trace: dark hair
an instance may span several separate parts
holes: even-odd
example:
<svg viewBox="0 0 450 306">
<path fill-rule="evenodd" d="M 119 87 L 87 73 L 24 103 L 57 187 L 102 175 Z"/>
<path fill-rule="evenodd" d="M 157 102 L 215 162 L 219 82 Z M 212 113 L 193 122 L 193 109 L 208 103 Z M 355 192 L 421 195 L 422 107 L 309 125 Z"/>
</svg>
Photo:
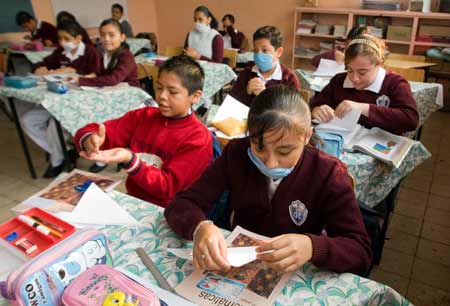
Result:
<svg viewBox="0 0 450 306">
<path fill-rule="evenodd" d="M 273 26 L 264 26 L 259 28 L 258 28 L 254 34 L 253 35 L 253 41 L 255 41 L 259 39 L 267 39 L 270 41 L 271 45 L 275 47 L 276 49 L 282 46 L 283 40 L 283 38 L 279 29 Z"/>
<path fill-rule="evenodd" d="M 349 40 L 353 40 L 356 37 L 362 34 L 370 34 L 370 31 L 368 27 L 364 25 L 357 25 L 350 29 L 350 30 L 347 35 L 346 40 L 351 41 Z"/>
<path fill-rule="evenodd" d="M 214 15 L 211 12 L 206 6 L 200 6 L 195 9 L 194 14 L 197 12 L 201 12 L 206 16 L 211 18 L 211 20 L 210 27 L 213 29 L 217 29 L 218 27 L 218 22 Z"/>
<path fill-rule="evenodd" d="M 74 15 L 66 11 L 61 11 L 57 14 L 56 19 L 57 25 L 58 27 L 60 23 L 64 21 L 72 21 L 77 22 L 77 21 Z"/>
<path fill-rule="evenodd" d="M 222 21 L 222 22 L 226 20 L 224 19 L 229 19 L 232 24 L 236 23 L 235 22 L 235 18 L 234 16 L 230 14 L 227 14 L 223 16 Z"/>
<path fill-rule="evenodd" d="M 119 9 L 122 14 L 124 10 L 123 6 L 117 3 L 116 3 L 112 5 L 111 9 Z"/>
<path fill-rule="evenodd" d="M 385 46 L 384 41 L 373 36 L 368 34 L 361 34 L 361 35 L 354 37 L 347 47 L 345 51 L 345 62 L 346 64 L 355 58 L 360 55 L 368 56 L 373 64 L 383 64 L 384 60 Z M 358 43 L 351 43 L 356 41 Z"/>
<path fill-rule="evenodd" d="M 72 36 L 75 37 L 79 35 L 83 37 L 85 30 L 80 26 L 78 22 L 75 21 L 65 20 L 58 24 L 57 29 L 58 30 L 64 31 L 68 33 Z"/>
<path fill-rule="evenodd" d="M 249 111 L 247 124 L 248 134 L 251 142 L 256 144 L 261 150 L 264 146 L 263 137 L 266 132 L 282 130 L 285 131 L 293 130 L 299 133 L 304 133 L 311 129 L 311 114 L 309 106 L 304 100 L 300 92 L 294 88 L 284 85 L 275 85 L 266 89 L 257 96 L 252 103 Z"/>
<path fill-rule="evenodd" d="M 170 58 L 163 63 L 159 69 L 158 77 L 164 72 L 171 72 L 175 73 L 180 80 L 183 85 L 188 91 L 189 95 L 192 95 L 195 91 L 199 90 L 203 90 L 205 75 L 203 69 L 197 61 L 188 56 L 184 55 L 178 55 Z"/>
<path fill-rule="evenodd" d="M 104 67 L 108 70 L 113 70 L 116 65 L 119 57 L 123 51 L 130 48 L 126 42 L 122 42 L 121 46 L 113 52 L 110 62 L 109 61 L 108 67 Z M 123 28 L 120 22 L 112 18 L 110 18 L 102 21 L 100 25 L 100 29 L 105 26 L 108 25 L 112 25 L 116 27 L 122 35 L 123 34 L 124 34 Z"/>
<path fill-rule="evenodd" d="M 16 24 L 20 26 L 21 26 L 26 23 L 30 21 L 31 20 L 35 20 L 35 17 L 33 16 L 29 13 L 24 11 L 21 11 L 16 14 Z"/>
</svg>

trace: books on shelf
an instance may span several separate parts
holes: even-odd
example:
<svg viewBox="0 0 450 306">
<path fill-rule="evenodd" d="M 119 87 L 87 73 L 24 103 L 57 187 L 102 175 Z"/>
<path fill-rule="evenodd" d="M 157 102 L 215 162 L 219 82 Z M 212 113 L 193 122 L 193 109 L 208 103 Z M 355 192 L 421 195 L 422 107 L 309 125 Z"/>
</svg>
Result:
<svg viewBox="0 0 450 306">
<path fill-rule="evenodd" d="M 367 27 L 370 33 L 375 37 L 382 39 L 383 37 L 383 29 L 381 28 L 376 27 L 372 26 L 369 26 Z"/>
<path fill-rule="evenodd" d="M 297 34 L 309 34 L 313 33 L 314 29 L 316 26 L 316 22 L 310 19 L 303 19 L 298 23 Z"/>
<path fill-rule="evenodd" d="M 377 0 L 362 0 L 362 9 L 380 10 L 393 11 L 397 11 L 401 10 L 401 4 L 402 3 L 393 1 Z"/>
<path fill-rule="evenodd" d="M 295 49 L 295 54 L 296 56 L 307 57 L 311 58 L 319 54 L 320 54 L 320 50 L 313 49 L 311 48 L 298 47 L 296 48 Z"/>
<path fill-rule="evenodd" d="M 326 35 L 330 35 L 332 28 L 332 26 L 330 25 L 322 25 L 318 24 L 320 25 L 316 25 L 315 30 L 315 34 Z"/>
<path fill-rule="evenodd" d="M 339 37 L 346 37 L 346 35 L 347 27 L 344 25 L 334 25 L 334 28 L 333 35 Z"/>
</svg>

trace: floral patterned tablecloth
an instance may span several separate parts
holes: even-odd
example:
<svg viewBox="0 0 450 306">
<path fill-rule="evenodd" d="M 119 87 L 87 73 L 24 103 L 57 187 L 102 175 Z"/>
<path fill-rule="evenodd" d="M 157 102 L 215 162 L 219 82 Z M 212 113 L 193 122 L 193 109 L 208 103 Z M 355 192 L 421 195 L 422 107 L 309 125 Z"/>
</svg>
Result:
<svg viewBox="0 0 450 306">
<path fill-rule="evenodd" d="M 127 37 L 126 42 L 129 46 L 130 50 L 132 54 L 136 54 L 137 52 L 143 48 L 150 48 L 151 46 L 151 44 L 149 40 L 148 39 L 138 38 L 128 38 Z"/>
<path fill-rule="evenodd" d="M 131 110 L 138 108 L 146 100 L 151 98 L 147 93 L 139 88 L 130 86 L 119 86 L 113 90 L 108 91 L 104 90 L 89 90 L 71 89 L 65 94 L 58 94 L 47 91 L 45 84 L 29 89 L 18 89 L 0 86 L 0 95 L 10 97 L 43 105 L 61 124 L 65 128 L 73 135 L 78 129 L 91 122 L 102 122 L 106 120 L 116 118 Z"/>
<path fill-rule="evenodd" d="M 246 63 L 254 61 L 254 52 L 245 52 L 243 53 L 238 53 L 237 58 L 237 63 Z"/>
<path fill-rule="evenodd" d="M 134 198 L 119 192 L 114 191 L 110 193 L 112 198 L 139 220 L 143 227 L 128 227 L 110 226 L 105 229 L 113 256 L 115 265 L 123 268 L 139 276 L 150 279 L 152 283 L 157 284 L 134 251 L 138 247 L 143 247 L 172 286 L 176 286 L 194 270 L 192 264 L 184 259 L 178 258 L 164 250 L 168 248 L 186 247 L 192 245 L 185 240 L 180 239 L 169 227 L 164 217 L 162 208 Z M 282 292 L 276 300 L 275 305 L 285 306 L 294 305 L 298 306 L 303 305 L 397 305 L 402 306 L 411 305 L 408 301 L 390 287 L 349 273 L 339 274 L 319 269 L 311 264 L 307 263 L 294 274 Z"/>
<path fill-rule="evenodd" d="M 412 147 L 403 161 L 399 168 L 395 168 L 366 154 L 358 152 L 344 152 L 340 159 L 347 165 L 348 172 L 355 178 L 356 187 L 356 195 L 358 200 L 373 208 L 384 199 L 395 186 L 415 168 L 432 156 L 422 143 L 415 141 Z M 219 106 L 213 104 L 208 112 L 206 122 L 210 124 L 218 110 Z"/>
<path fill-rule="evenodd" d="M 436 83 L 431 83 L 415 82 L 409 81 L 416 102 L 419 115 L 419 124 L 422 125 L 429 117 L 432 113 L 443 107 L 443 88 L 442 84 Z M 314 78 L 312 75 L 312 71 L 308 71 L 297 69 L 296 71 L 303 89 L 308 89 L 313 91 L 320 92 L 328 83 L 330 79 L 322 78 Z"/>
</svg>

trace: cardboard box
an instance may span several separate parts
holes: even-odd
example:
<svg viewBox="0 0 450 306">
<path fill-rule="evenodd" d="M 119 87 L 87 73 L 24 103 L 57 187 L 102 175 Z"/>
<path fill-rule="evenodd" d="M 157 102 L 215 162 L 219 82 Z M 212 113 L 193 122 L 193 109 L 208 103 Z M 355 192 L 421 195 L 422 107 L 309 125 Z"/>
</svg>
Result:
<svg viewBox="0 0 450 306">
<path fill-rule="evenodd" d="M 391 26 L 388 26 L 387 36 L 387 40 L 407 41 L 410 41 L 411 38 L 412 28 L 407 26 L 395 26 L 389 25 Z"/>
<path fill-rule="evenodd" d="M 418 35 L 421 36 L 429 36 L 446 37 L 450 37 L 450 26 L 438 26 L 426 25 L 422 25 L 419 27 L 419 31 Z"/>
</svg>

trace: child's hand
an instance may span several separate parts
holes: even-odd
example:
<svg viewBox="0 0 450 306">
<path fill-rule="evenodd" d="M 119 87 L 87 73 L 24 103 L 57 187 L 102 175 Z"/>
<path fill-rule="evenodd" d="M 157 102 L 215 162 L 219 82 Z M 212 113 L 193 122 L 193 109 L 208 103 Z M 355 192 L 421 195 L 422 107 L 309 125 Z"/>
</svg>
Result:
<svg viewBox="0 0 450 306">
<path fill-rule="evenodd" d="M 262 91 L 266 89 L 264 82 L 258 77 L 254 77 L 248 82 L 247 87 L 247 92 L 250 96 L 252 94 L 256 95 L 259 95 Z"/>
<path fill-rule="evenodd" d="M 196 50 L 193 48 L 189 47 L 185 49 L 184 50 L 185 55 L 189 56 L 195 59 L 199 60 L 201 57 L 200 53 Z"/>
<path fill-rule="evenodd" d="M 38 68 L 34 71 L 34 74 L 41 76 L 43 75 L 47 75 L 49 73 L 49 69 L 48 71 L 47 67 L 43 66 Z"/>
<path fill-rule="evenodd" d="M 79 77 L 77 76 L 71 76 L 73 77 L 70 77 L 66 80 L 70 83 L 73 83 L 78 85 L 79 83 Z"/>
<path fill-rule="evenodd" d="M 343 100 L 336 108 L 334 112 L 337 117 L 341 118 L 343 117 L 349 112 L 353 109 L 358 110 L 360 110 L 362 114 L 368 117 L 369 106 L 370 105 L 366 103 L 362 103 L 349 100 Z"/>
<path fill-rule="evenodd" d="M 260 241 L 259 246 L 256 251 L 259 252 L 263 252 L 273 250 L 273 252 L 257 255 L 257 259 L 261 260 L 270 267 L 277 271 L 286 272 L 292 272 L 296 270 L 306 262 L 312 258 L 313 249 L 311 240 L 307 235 L 299 234 L 287 234 L 275 237 L 267 241 Z"/>
<path fill-rule="evenodd" d="M 109 164 L 110 163 L 125 163 L 131 160 L 132 158 L 132 154 L 129 150 L 122 148 L 115 148 L 113 149 L 105 150 L 101 150 L 97 153 L 93 153 L 89 155 L 84 151 L 80 152 L 80 156 L 89 160 L 105 163 Z"/>
<path fill-rule="evenodd" d="M 345 56 L 346 55 L 342 52 L 338 50 L 335 50 L 335 61 L 339 64 L 344 64 Z"/>
<path fill-rule="evenodd" d="M 320 123 L 324 123 L 328 122 L 334 118 L 335 114 L 335 112 L 330 106 L 326 105 L 320 105 L 322 106 L 315 107 L 312 112 L 312 118 L 320 121 Z"/>
<path fill-rule="evenodd" d="M 50 40 L 44 40 L 43 42 L 44 46 L 48 47 L 52 47 L 53 46 L 53 42 Z"/>
<path fill-rule="evenodd" d="M 227 260 L 227 246 L 223 234 L 219 228 L 212 224 L 204 223 L 199 228 L 196 233 L 196 237 L 194 237 L 193 258 L 194 265 L 197 269 L 217 271 L 226 271 L 230 269 L 230 266 Z"/>
<path fill-rule="evenodd" d="M 79 153 L 85 152 L 86 154 L 85 155 L 89 157 L 93 154 L 98 154 L 101 146 L 104 143 L 105 139 L 106 129 L 104 125 L 105 124 L 100 124 L 97 132 L 92 134 L 88 136 L 83 140 L 82 147 L 83 151 Z"/>
<path fill-rule="evenodd" d="M 94 73 L 90 73 L 90 74 L 85 75 L 82 77 L 87 78 L 94 78 L 98 76 Z"/>
</svg>

